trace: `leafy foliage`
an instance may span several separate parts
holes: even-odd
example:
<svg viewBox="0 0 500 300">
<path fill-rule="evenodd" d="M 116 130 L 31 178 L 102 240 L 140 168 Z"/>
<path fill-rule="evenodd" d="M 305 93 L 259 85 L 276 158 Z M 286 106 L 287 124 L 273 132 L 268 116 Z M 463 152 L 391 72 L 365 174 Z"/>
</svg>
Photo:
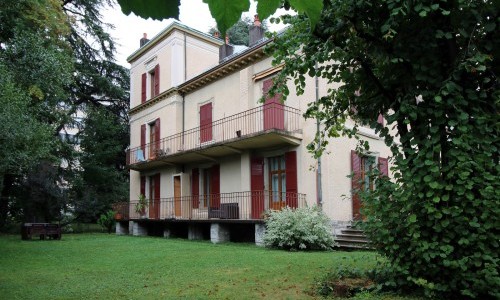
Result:
<svg viewBox="0 0 500 300">
<path fill-rule="evenodd" d="M 146 18 L 150 17 L 159 20 L 167 18 L 174 18 L 178 19 L 180 0 L 156 0 L 146 3 L 140 0 L 118 0 L 123 12 L 128 15 L 132 12 L 141 17 Z M 257 4 L 257 11 L 261 19 L 265 19 L 274 13 L 278 8 L 283 7 L 287 9 L 293 8 L 300 13 L 308 16 L 312 28 L 315 27 L 319 19 L 323 5 L 323 0 L 311 0 L 307 1 L 301 0 L 256 0 Z M 203 0 L 204 3 L 208 4 L 212 17 L 216 20 L 217 26 L 224 37 L 227 30 L 240 19 L 242 13 L 250 9 L 250 0 Z"/>
<path fill-rule="evenodd" d="M 272 48 L 277 64 L 285 62 L 285 66 L 274 89 L 288 95 L 287 79 L 294 82 L 298 95 L 304 92 L 306 76 L 319 76 L 334 86 L 326 95 L 310 106 L 306 115 L 321 120 L 324 130 L 316 142 L 321 146 L 315 154 L 320 156 L 328 143 L 328 138 L 342 135 L 355 136 L 357 128 L 348 129 L 344 125 L 348 117 L 374 128 L 392 150 L 393 181 L 380 177 L 375 193 L 363 194 L 365 222 L 363 227 L 380 253 L 389 259 L 388 270 L 393 275 L 386 285 L 411 288 L 420 287 L 430 296 L 443 297 L 498 298 L 500 289 L 498 245 L 499 241 L 499 168 L 498 109 L 500 96 L 498 90 L 499 65 L 495 61 L 500 45 L 498 6 L 492 1 L 471 2 L 457 1 L 415 1 L 411 2 L 380 1 L 375 4 L 369 1 L 333 1 L 326 2 L 320 21 L 312 33 L 308 30 L 309 24 L 302 16 L 294 17 L 285 16 L 282 20 L 293 25 L 284 35 L 277 38 Z M 386 128 L 376 122 L 378 114 L 383 114 L 387 122 Z M 366 149 L 370 143 L 361 140 L 360 145 Z M 316 145 L 310 145 L 311 150 L 317 149 Z"/>
<path fill-rule="evenodd" d="M 113 131 L 121 144 L 120 148 L 124 149 L 129 141 L 122 138 L 128 127 L 127 117 L 129 77 L 126 69 L 114 63 L 114 42 L 105 29 L 107 25 L 103 23 L 99 11 L 111 1 L 83 0 L 68 0 L 63 2 L 55 0 L 7 0 L 0 14 L 0 53 L 2 84 L 5 88 L 0 100 L 8 108 L 2 116 L 4 129 L 12 133 L 4 135 L 5 151 L 0 168 L 0 193 L 0 230 L 6 220 L 50 221 L 60 217 L 61 212 L 70 209 L 69 203 L 74 204 L 68 191 L 78 185 L 80 166 L 78 148 L 74 140 L 61 139 L 60 135 L 68 128 L 81 127 L 82 121 L 74 119 L 75 112 L 84 112 L 90 107 L 112 114 L 113 126 L 121 126 L 120 133 Z M 112 165 L 121 177 L 119 187 L 127 183 L 122 174 L 125 158 L 122 150 L 116 153 L 114 159 L 123 161 Z M 95 148 L 91 151 L 103 151 L 103 157 L 113 151 L 102 148 Z M 90 212 L 96 208 L 91 205 L 87 205 Z M 99 212 L 94 212 L 93 222 Z M 108 171 L 109 178 L 113 178 Z"/>
<path fill-rule="evenodd" d="M 81 151 L 79 158 L 80 167 L 77 171 L 72 186 L 73 197 L 71 201 L 76 215 L 83 221 L 93 221 L 99 214 L 109 208 L 111 204 L 128 198 L 128 173 L 125 164 L 125 150 L 129 137 L 128 127 L 124 126 L 120 117 L 107 110 L 89 106 L 86 111 L 85 125 L 79 135 Z"/>
<path fill-rule="evenodd" d="M 253 27 L 253 20 L 248 17 L 244 17 L 246 18 L 241 19 L 227 30 L 227 33 L 229 37 L 229 42 L 234 45 L 242 45 L 249 46 L 249 32 L 252 25 Z M 268 30 L 267 26 L 264 20 L 261 25 L 265 32 L 269 31 Z M 209 34 L 212 35 L 218 29 L 214 27 L 209 29 Z"/>
<path fill-rule="evenodd" d="M 372 276 L 367 272 L 351 266 L 340 265 L 323 276 L 317 281 L 314 292 L 324 297 L 332 296 L 337 297 L 351 297 L 355 294 L 365 291 L 374 290 L 374 282 L 371 278 Z"/>
<path fill-rule="evenodd" d="M 334 244 L 333 236 L 331 230 L 331 221 L 319 207 L 307 207 L 294 209 L 287 207 L 279 211 L 270 211 L 266 223 L 266 231 L 263 239 L 264 243 L 267 247 L 291 250 L 327 250 L 332 248 Z"/>
<path fill-rule="evenodd" d="M 107 230 L 108 234 L 111 234 L 115 221 L 114 216 L 115 218 L 115 213 L 113 210 L 109 210 L 103 214 L 102 213 L 97 221 L 97 222 L 103 229 Z"/>
</svg>

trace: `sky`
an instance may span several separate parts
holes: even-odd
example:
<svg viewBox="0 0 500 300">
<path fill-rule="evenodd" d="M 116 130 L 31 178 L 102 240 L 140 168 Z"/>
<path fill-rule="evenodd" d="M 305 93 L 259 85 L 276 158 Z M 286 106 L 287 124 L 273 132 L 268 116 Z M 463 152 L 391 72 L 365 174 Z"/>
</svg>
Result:
<svg viewBox="0 0 500 300">
<path fill-rule="evenodd" d="M 115 28 L 108 31 L 115 40 L 117 48 L 116 58 L 117 62 L 127 68 L 130 66 L 125 59 L 139 48 L 139 41 L 142 37 L 143 33 L 147 33 L 148 38 L 152 38 L 171 23 L 174 19 L 168 19 L 161 21 L 155 21 L 151 19 L 143 19 L 132 14 L 128 16 L 124 15 L 118 5 L 107 9 L 102 12 L 104 22 L 112 24 Z M 181 2 L 179 19 L 183 24 L 203 32 L 207 32 L 210 28 L 215 26 L 215 20 L 211 17 L 208 6 L 200 0 L 182 0 Z M 253 16 L 256 10 L 256 6 L 253 0 L 249 12 L 243 15 Z M 270 30 L 274 31 L 282 29 L 282 27 L 268 23 Z M 283 13 L 282 11 L 276 14 Z"/>
</svg>

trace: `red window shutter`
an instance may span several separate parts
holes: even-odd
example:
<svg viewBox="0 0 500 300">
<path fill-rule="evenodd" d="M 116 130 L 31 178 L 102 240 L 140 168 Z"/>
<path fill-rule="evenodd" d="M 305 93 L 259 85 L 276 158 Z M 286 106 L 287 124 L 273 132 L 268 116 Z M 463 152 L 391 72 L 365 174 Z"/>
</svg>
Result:
<svg viewBox="0 0 500 300">
<path fill-rule="evenodd" d="M 251 183 L 252 205 L 252 212 L 251 210 L 252 219 L 260 219 L 264 210 L 264 159 L 260 157 L 251 157 L 250 176 Z"/>
<path fill-rule="evenodd" d="M 193 208 L 199 208 L 199 169 L 195 168 L 196 169 L 192 169 L 191 191 L 192 199 L 192 204 Z"/>
<path fill-rule="evenodd" d="M 378 160 L 378 167 L 380 172 L 382 176 L 389 176 L 388 159 L 388 158 L 379 157 Z"/>
<path fill-rule="evenodd" d="M 143 152 L 143 156 L 145 157 L 146 138 L 146 124 L 142 124 L 144 125 L 141 125 L 141 148 Z"/>
<path fill-rule="evenodd" d="M 353 219 L 359 219 L 360 217 L 361 200 L 358 192 L 361 188 L 361 158 L 353 149 L 351 152 L 351 170 L 352 174 L 351 183 L 352 192 L 353 214 Z"/>
<path fill-rule="evenodd" d="M 212 139 L 212 103 L 208 103 L 200 107 L 200 142 L 204 142 L 211 141 Z"/>
<path fill-rule="evenodd" d="M 286 184 L 286 205 L 293 208 L 297 208 L 298 204 L 298 199 L 297 195 L 298 191 L 297 180 L 297 158 L 296 151 L 285 152 Z"/>
<path fill-rule="evenodd" d="M 378 117 L 377 122 L 383 126 L 384 124 L 384 119 L 382 114 L 379 114 Z"/>
<path fill-rule="evenodd" d="M 154 191 L 155 195 L 154 199 L 159 201 L 160 197 L 160 188 L 161 174 L 159 173 L 155 175 L 154 176 L 154 186 L 155 190 Z"/>
<path fill-rule="evenodd" d="M 159 95 L 160 89 L 160 66 L 158 65 L 156 65 L 154 71 L 154 80 L 155 78 L 154 86 L 154 90 L 155 96 Z"/>
<path fill-rule="evenodd" d="M 211 188 L 212 196 L 211 198 L 212 202 L 209 206 L 215 208 L 220 208 L 220 166 L 218 165 L 214 165 L 211 169 Z"/>
<path fill-rule="evenodd" d="M 274 79 L 270 78 L 263 81 L 263 95 L 266 95 L 266 100 L 268 99 L 267 95 L 273 84 L 273 80 Z"/>
<path fill-rule="evenodd" d="M 155 121 L 155 141 L 154 148 L 155 150 L 159 150 L 160 148 L 160 136 L 161 138 L 160 131 L 160 118 L 157 118 Z"/>
<path fill-rule="evenodd" d="M 147 74 L 145 73 L 142 74 L 141 91 L 141 103 L 144 103 L 146 100 L 146 92 Z"/>
<path fill-rule="evenodd" d="M 271 98 L 267 97 L 269 91 L 273 84 L 273 79 L 271 78 L 263 81 L 263 95 L 266 95 L 266 100 L 263 106 L 264 114 L 264 130 L 275 129 L 284 130 L 284 107 L 281 102 L 282 94 L 277 94 Z"/>
<path fill-rule="evenodd" d="M 140 179 L 140 195 L 144 195 L 145 197 L 146 193 L 146 178 L 145 176 L 141 176 Z"/>
</svg>

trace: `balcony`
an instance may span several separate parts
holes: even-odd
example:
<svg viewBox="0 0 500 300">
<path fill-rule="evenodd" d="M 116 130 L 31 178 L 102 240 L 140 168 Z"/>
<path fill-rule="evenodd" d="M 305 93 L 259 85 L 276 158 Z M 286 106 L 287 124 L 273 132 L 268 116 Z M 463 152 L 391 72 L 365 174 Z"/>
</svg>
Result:
<svg viewBox="0 0 500 300">
<path fill-rule="evenodd" d="M 241 152 L 248 149 L 254 149 L 285 145 L 299 145 L 302 138 L 301 122 L 302 118 L 300 110 L 275 103 L 270 103 L 213 122 L 209 125 L 191 129 L 142 146 L 133 148 L 127 151 L 127 164 L 130 169 L 137 170 L 153 169 L 163 165 L 171 165 L 210 160 Z"/>
<path fill-rule="evenodd" d="M 267 191 L 248 191 L 244 192 L 239 192 L 194 196 L 175 197 L 150 200 L 147 209 L 140 213 L 136 212 L 135 207 L 139 200 L 133 200 L 114 206 L 115 212 L 121 216 L 121 221 L 142 219 L 147 220 L 194 221 L 225 220 L 229 221 L 248 220 L 263 220 L 266 210 L 280 210 L 286 206 L 297 208 L 306 206 L 306 198 L 305 194 Z"/>
</svg>

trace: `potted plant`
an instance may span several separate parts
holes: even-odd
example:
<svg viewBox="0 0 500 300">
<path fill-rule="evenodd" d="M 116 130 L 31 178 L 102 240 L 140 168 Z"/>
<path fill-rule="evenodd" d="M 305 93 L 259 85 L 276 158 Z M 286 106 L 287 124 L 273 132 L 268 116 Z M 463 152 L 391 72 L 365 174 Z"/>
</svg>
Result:
<svg viewBox="0 0 500 300">
<path fill-rule="evenodd" d="M 146 196 L 142 194 L 140 196 L 139 194 L 139 199 L 138 201 L 135 205 L 135 212 L 139 214 L 141 217 L 142 219 L 145 215 L 145 211 L 148 206 L 148 202 Z"/>
</svg>

